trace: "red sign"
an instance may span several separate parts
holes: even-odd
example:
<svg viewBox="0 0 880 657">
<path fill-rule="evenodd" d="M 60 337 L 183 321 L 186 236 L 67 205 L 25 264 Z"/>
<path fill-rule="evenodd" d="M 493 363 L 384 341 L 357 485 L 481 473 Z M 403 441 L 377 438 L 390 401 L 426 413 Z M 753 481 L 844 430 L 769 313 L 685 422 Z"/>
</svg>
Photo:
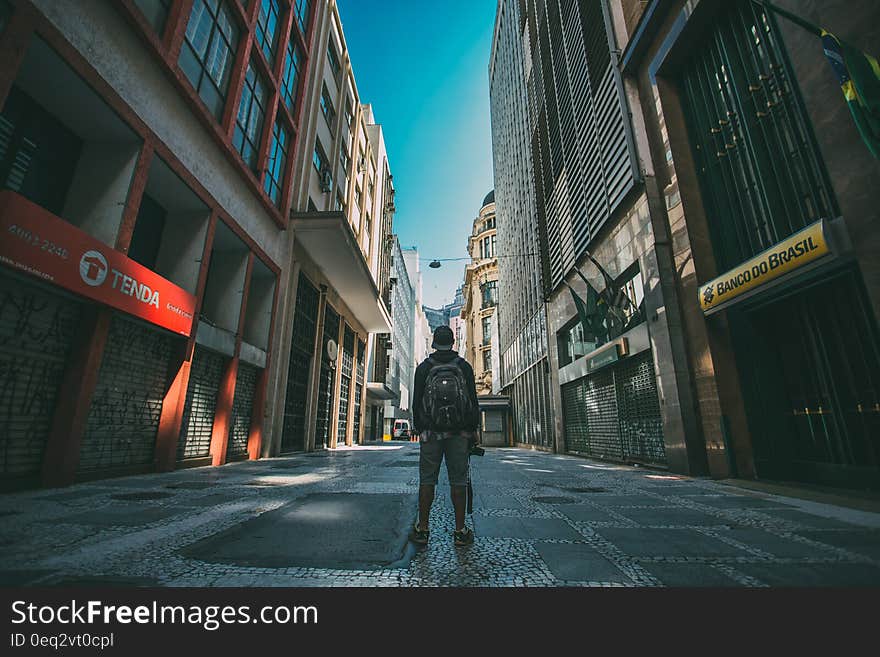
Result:
<svg viewBox="0 0 880 657">
<path fill-rule="evenodd" d="M 11 191 L 0 191 L 0 263 L 19 270 L 182 335 L 190 336 L 196 299 L 193 295 L 37 205 Z"/>
</svg>

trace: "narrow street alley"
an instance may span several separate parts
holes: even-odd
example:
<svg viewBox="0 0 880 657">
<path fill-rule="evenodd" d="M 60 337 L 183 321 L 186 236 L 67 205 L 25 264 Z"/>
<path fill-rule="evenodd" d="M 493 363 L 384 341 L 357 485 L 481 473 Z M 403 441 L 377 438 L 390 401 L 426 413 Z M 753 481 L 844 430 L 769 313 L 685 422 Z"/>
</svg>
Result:
<svg viewBox="0 0 880 657">
<path fill-rule="evenodd" d="M 406 443 L 379 444 L 206 468 L 83 483 L 67 488 L 0 495 L 0 580 L 4 586 L 553 586 L 880 586 L 880 514 L 747 490 L 706 479 L 694 479 L 652 470 L 516 449 L 489 449 L 483 458 L 472 457 L 475 543 L 465 548 L 453 547 L 451 509 L 444 468 L 432 516 L 430 544 L 417 550 L 406 538 L 416 513 L 418 446 Z"/>
</svg>

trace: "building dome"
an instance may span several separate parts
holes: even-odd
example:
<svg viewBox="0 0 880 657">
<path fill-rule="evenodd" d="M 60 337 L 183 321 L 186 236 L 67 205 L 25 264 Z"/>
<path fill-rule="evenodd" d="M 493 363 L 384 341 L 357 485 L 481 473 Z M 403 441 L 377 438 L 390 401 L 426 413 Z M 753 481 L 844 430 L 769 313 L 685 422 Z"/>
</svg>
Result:
<svg viewBox="0 0 880 657">
<path fill-rule="evenodd" d="M 483 202 L 481 207 L 484 207 L 495 201 L 494 196 L 494 190 L 493 190 L 489 192 L 489 193 L 485 198 Z"/>
</svg>

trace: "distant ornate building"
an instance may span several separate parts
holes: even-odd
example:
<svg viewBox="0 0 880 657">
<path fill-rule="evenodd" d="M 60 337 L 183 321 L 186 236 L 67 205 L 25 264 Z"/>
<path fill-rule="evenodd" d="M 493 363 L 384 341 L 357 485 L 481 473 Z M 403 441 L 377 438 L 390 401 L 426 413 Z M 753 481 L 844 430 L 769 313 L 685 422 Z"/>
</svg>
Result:
<svg viewBox="0 0 880 657">
<path fill-rule="evenodd" d="M 465 346 L 463 355 L 474 369 L 478 395 L 489 395 L 493 393 L 493 361 L 497 359 L 497 351 L 493 334 L 497 336 L 495 309 L 497 302 L 498 264 L 496 249 L 496 217 L 493 191 L 486 196 L 474 223 L 468 246 L 471 262 L 466 268 L 463 290 L 464 305 L 460 311 L 465 328 Z"/>
</svg>

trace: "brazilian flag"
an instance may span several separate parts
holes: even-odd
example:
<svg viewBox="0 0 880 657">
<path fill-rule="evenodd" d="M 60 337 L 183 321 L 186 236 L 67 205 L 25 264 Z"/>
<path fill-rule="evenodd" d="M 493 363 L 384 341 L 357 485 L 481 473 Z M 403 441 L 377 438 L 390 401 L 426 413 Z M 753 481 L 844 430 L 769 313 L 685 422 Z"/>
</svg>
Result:
<svg viewBox="0 0 880 657">
<path fill-rule="evenodd" d="M 858 130 L 867 147 L 876 158 L 880 159 L 880 66 L 875 58 L 841 41 L 829 32 L 822 30 L 821 35 L 825 55 L 836 75 Z"/>
</svg>

